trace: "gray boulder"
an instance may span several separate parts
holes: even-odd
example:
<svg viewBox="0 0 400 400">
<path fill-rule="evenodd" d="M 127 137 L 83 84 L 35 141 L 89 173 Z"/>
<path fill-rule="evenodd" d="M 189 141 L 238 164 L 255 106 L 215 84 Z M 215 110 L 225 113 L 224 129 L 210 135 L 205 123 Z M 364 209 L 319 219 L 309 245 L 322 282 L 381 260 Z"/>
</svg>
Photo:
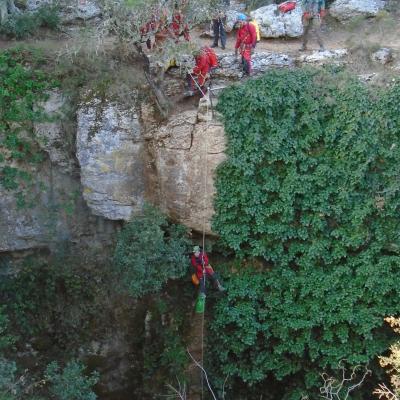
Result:
<svg viewBox="0 0 400 400">
<path fill-rule="evenodd" d="M 252 55 L 252 70 L 254 75 L 266 72 L 269 69 L 279 67 L 290 67 L 294 65 L 294 60 L 286 54 L 269 52 L 263 51 L 265 52 L 257 52 Z M 213 75 L 216 78 L 222 80 L 239 80 L 242 76 L 240 61 L 240 55 L 237 60 L 233 53 L 227 53 L 219 56 L 219 62 L 220 68 L 217 69 Z"/>
<path fill-rule="evenodd" d="M 388 48 L 382 48 L 375 52 L 371 55 L 371 59 L 374 61 L 382 64 L 385 65 L 389 63 L 393 60 L 393 53 L 392 49 Z"/>
<path fill-rule="evenodd" d="M 260 33 L 263 38 L 293 37 L 298 37 L 303 34 L 302 15 L 301 7 L 297 6 L 293 11 L 286 13 L 280 12 L 277 5 L 273 4 L 258 9 L 250 13 L 251 17 L 256 20 L 260 27 Z"/>
<path fill-rule="evenodd" d="M 335 63 L 339 62 L 343 63 L 348 55 L 348 49 L 338 49 L 335 50 L 316 51 L 310 54 L 304 54 L 297 58 L 298 63 L 318 64 Z"/>
<path fill-rule="evenodd" d="M 372 17 L 376 16 L 378 12 L 384 8 L 385 4 L 385 0 L 335 0 L 330 9 L 330 14 L 337 19 L 343 22 L 351 20 L 352 18 L 361 16 L 368 17 Z"/>
</svg>

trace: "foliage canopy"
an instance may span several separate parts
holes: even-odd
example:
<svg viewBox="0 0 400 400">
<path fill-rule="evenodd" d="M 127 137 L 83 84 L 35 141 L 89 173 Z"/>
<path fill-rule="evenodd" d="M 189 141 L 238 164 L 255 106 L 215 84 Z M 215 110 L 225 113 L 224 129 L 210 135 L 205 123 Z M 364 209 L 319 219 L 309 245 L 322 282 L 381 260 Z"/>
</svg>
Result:
<svg viewBox="0 0 400 400">
<path fill-rule="evenodd" d="M 214 342 L 215 353 L 224 373 L 251 384 L 262 381 L 271 373 L 277 378 L 300 376 L 307 387 L 318 385 L 318 374 L 325 369 L 334 369 L 343 358 L 353 365 L 368 362 L 388 346 L 388 335 L 382 328 L 384 316 L 399 313 L 400 238 L 398 161 L 400 157 L 400 119 L 397 109 L 400 97 L 400 83 L 385 92 L 369 88 L 338 70 L 299 69 L 292 71 L 273 71 L 261 78 L 227 90 L 222 94 L 218 106 L 224 118 L 228 144 L 228 159 L 218 170 L 216 208 L 214 227 L 224 243 L 242 257 L 261 257 L 266 269 L 232 278 L 227 296 L 218 303 L 213 329 L 218 333 Z M 286 395 L 294 394 L 288 386 Z"/>
<path fill-rule="evenodd" d="M 121 278 L 132 297 L 139 297 L 147 293 L 159 291 L 168 279 L 182 277 L 187 271 L 187 253 L 190 243 L 188 239 L 186 230 L 183 226 L 170 223 L 158 210 L 150 206 L 145 206 L 144 214 L 136 217 L 124 227 L 118 236 L 114 257 L 116 265 L 121 273 Z"/>
</svg>

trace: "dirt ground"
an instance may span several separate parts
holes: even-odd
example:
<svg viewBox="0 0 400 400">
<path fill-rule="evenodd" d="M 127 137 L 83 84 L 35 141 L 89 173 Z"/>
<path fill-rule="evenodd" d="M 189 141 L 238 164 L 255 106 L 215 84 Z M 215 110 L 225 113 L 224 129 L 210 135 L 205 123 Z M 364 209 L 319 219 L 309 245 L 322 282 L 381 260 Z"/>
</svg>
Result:
<svg viewBox="0 0 400 400">
<path fill-rule="evenodd" d="M 374 66 L 370 64 L 369 55 L 381 47 L 390 47 L 394 53 L 394 64 L 400 64 L 400 11 L 392 13 L 383 12 L 375 18 L 363 19 L 357 18 L 345 25 L 338 22 L 331 17 L 327 18 L 322 27 L 322 35 L 326 50 L 332 50 L 345 48 L 349 50 L 354 65 L 362 72 L 373 70 Z M 26 45 L 43 49 L 50 53 L 62 53 L 66 47 L 73 47 L 75 35 L 70 36 L 64 33 L 43 32 L 40 38 L 18 41 L 0 39 L 0 49 L 12 47 L 19 45 Z M 294 57 L 299 54 L 299 49 L 301 45 L 301 38 L 293 39 L 263 39 L 257 45 L 256 51 L 266 51 L 284 53 Z M 208 45 L 212 44 L 212 38 L 202 38 L 201 34 L 205 29 L 201 27 L 192 30 L 191 35 L 193 41 L 200 45 Z M 234 52 L 235 32 L 230 32 L 228 36 L 226 49 L 216 48 L 218 54 Z M 309 52 L 316 51 L 319 47 L 313 34 L 309 43 Z"/>
</svg>

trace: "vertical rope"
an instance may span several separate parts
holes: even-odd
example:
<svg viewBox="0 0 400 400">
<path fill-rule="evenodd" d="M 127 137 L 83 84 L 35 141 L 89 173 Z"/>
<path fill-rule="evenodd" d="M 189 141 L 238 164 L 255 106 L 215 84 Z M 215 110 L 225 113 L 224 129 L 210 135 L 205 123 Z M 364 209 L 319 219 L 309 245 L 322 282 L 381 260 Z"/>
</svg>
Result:
<svg viewBox="0 0 400 400">
<path fill-rule="evenodd" d="M 204 172 L 203 191 L 204 195 L 203 200 L 203 207 L 202 236 L 202 244 L 203 252 L 202 257 L 203 275 L 202 280 L 203 278 L 204 289 L 206 285 L 206 274 L 204 258 L 205 244 L 206 222 L 206 210 L 208 194 L 207 188 L 208 174 L 208 142 L 206 137 L 204 143 L 204 155 L 203 159 L 204 165 Z M 205 308 L 202 314 L 201 329 L 201 384 L 202 390 L 201 399 L 203 400 L 204 396 L 204 353 L 204 318 Z M 207 100 L 207 105 L 206 114 L 207 122 L 206 131 L 210 130 L 209 129 L 210 123 L 210 114 L 209 101 L 211 102 L 210 96 L 212 95 L 210 89 L 208 92 L 209 100 Z M 193 80 L 204 98 L 206 98 L 206 94 L 205 94 L 195 78 L 193 76 L 187 68 L 187 72 Z"/>
<path fill-rule="evenodd" d="M 208 193 L 207 187 L 208 175 L 208 141 L 206 136 L 204 139 L 204 156 L 203 160 L 204 166 L 204 174 L 203 191 L 204 195 L 203 200 L 203 208 L 202 235 L 202 239 L 203 253 L 204 255 L 205 249 L 206 220 L 206 213 Z M 205 308 L 202 314 L 201 333 L 201 364 L 204 370 L 204 318 Z M 210 119 L 210 114 L 209 103 L 207 99 L 207 109 L 206 114 L 207 122 L 206 133 L 209 129 Z M 204 382 L 203 369 L 201 372 L 202 398 L 203 400 L 204 396 Z M 203 269 L 204 289 L 206 284 L 206 272 L 203 257 Z M 208 96 L 210 96 L 210 92 L 208 92 Z"/>
</svg>

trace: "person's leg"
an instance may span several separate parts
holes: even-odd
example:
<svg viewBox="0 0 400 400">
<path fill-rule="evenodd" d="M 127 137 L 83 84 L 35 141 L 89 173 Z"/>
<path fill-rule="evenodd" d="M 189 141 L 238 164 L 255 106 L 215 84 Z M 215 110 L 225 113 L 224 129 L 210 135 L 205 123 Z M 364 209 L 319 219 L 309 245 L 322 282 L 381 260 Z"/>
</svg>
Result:
<svg viewBox="0 0 400 400">
<path fill-rule="evenodd" d="M 221 284 L 216 273 L 213 272 L 212 274 L 208 274 L 208 275 L 213 282 L 214 286 L 215 287 L 220 291 L 225 291 L 225 289 Z"/>
<path fill-rule="evenodd" d="M 219 25 L 218 20 L 213 20 L 213 25 L 214 41 L 212 46 L 210 47 L 218 47 L 219 35 Z"/>
<path fill-rule="evenodd" d="M 205 279 L 206 275 L 204 273 L 203 275 L 200 279 L 199 277 L 200 285 L 200 293 L 205 295 L 206 289 L 206 285 L 205 287 L 206 282 Z"/>
<path fill-rule="evenodd" d="M 221 45 L 222 49 L 225 49 L 226 45 L 226 34 L 223 23 L 221 21 L 220 26 L 220 33 Z"/>
<path fill-rule="evenodd" d="M 245 73 L 250 76 L 251 72 L 251 48 L 245 48 L 242 55 L 243 60 L 244 70 Z"/>
<path fill-rule="evenodd" d="M 313 25 L 315 33 L 315 35 L 321 51 L 325 50 L 321 35 L 321 19 L 319 18 L 314 18 L 313 21 Z"/>
<path fill-rule="evenodd" d="M 302 41 L 302 45 L 300 49 L 302 51 L 306 50 L 309 38 L 309 32 L 311 27 L 311 23 L 310 19 L 305 19 L 303 18 L 304 33 L 303 34 Z"/>
</svg>

